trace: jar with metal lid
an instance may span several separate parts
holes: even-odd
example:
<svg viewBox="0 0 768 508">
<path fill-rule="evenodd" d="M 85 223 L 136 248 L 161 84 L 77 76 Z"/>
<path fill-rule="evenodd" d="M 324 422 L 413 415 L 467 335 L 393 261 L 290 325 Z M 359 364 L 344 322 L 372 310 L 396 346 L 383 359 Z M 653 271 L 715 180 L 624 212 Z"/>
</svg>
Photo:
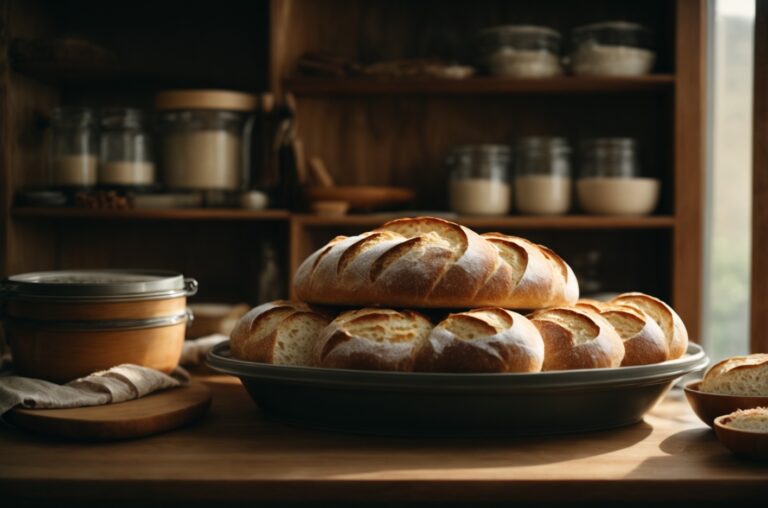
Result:
<svg viewBox="0 0 768 508">
<path fill-rule="evenodd" d="M 561 48 L 561 37 L 558 32 L 546 27 L 523 25 L 506 25 L 495 27 L 487 28 L 479 32 L 476 37 L 477 51 L 481 66 L 484 66 L 491 75 L 524 78 L 536 78 L 562 75 L 562 69 L 560 60 Z"/>
<path fill-rule="evenodd" d="M 54 110 L 52 116 L 50 139 L 49 161 L 51 181 L 55 187 L 64 188 L 88 188 L 96 185 L 97 181 L 98 159 L 98 143 L 97 120 L 95 113 L 92 109 L 80 107 L 59 107 Z"/>
<path fill-rule="evenodd" d="M 510 150 L 507 145 L 467 145 L 454 148 L 446 158 L 446 165 L 449 170 L 449 194 L 450 208 L 457 213 L 475 215 L 503 215 L 509 212 L 511 205 L 511 187 L 509 182 Z"/>
<path fill-rule="evenodd" d="M 160 114 L 162 137 L 162 174 L 165 185 L 171 190 L 214 191 L 227 191 L 236 192 L 247 190 L 250 152 L 250 132 L 257 100 L 254 95 L 238 92 L 215 90 L 181 90 L 159 93 L 155 102 Z"/>
<path fill-rule="evenodd" d="M 658 203 L 660 183 L 656 178 L 642 178 L 636 140 L 629 138 L 596 138 L 585 140 L 582 145 L 579 178 L 576 185 L 579 204 L 585 212 L 597 214 L 626 215 L 643 215 L 652 212 Z"/>
<path fill-rule="evenodd" d="M 141 110 L 129 108 L 113 108 L 102 111 L 100 135 L 101 153 L 99 175 L 99 183 L 104 186 L 111 187 L 145 187 L 152 186 L 155 181 L 155 166 L 151 146 L 151 136 L 146 124 L 145 116 Z"/>
<path fill-rule="evenodd" d="M 653 67 L 656 55 L 653 49 L 653 39 L 651 31 L 639 24 L 620 21 L 612 21 L 592 24 L 579 27 L 572 31 L 570 57 L 573 73 L 578 75 L 609 76 L 636 76 L 648 74 Z"/>
<path fill-rule="evenodd" d="M 526 137 L 518 139 L 515 149 L 515 201 L 518 211 L 529 214 L 548 215 L 567 213 L 571 206 L 572 186 L 570 156 L 570 147 L 564 138 L 554 137 Z"/>
<path fill-rule="evenodd" d="M 16 370 L 23 375 L 59 382 L 64 382 L 123 363 L 132 363 L 170 372 L 178 365 L 184 339 L 186 323 L 190 317 L 186 308 L 186 298 L 196 293 L 198 283 L 175 272 L 140 270 L 80 270 L 40 272 L 11 276 L 0 283 L 0 298 L 5 304 L 4 315 L 6 335 L 12 352 Z"/>
</svg>

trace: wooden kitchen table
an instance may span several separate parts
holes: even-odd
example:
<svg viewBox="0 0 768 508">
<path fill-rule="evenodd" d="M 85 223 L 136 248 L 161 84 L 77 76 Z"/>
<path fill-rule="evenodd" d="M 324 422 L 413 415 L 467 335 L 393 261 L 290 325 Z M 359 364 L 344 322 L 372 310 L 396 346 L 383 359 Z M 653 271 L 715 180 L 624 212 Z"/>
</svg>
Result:
<svg viewBox="0 0 768 508">
<path fill-rule="evenodd" d="M 8 428 L 0 428 L 0 501 L 21 500 L 52 504 L 57 501 L 115 505 L 145 501 L 156 503 L 184 501 L 193 504 L 323 501 L 364 502 L 455 502 L 464 503 L 522 501 L 565 502 L 658 501 L 669 502 L 689 501 L 726 502 L 768 499 L 768 464 L 739 460 L 719 444 L 713 433 L 699 421 L 676 390 L 639 424 L 616 430 L 554 437 L 459 439 L 390 438 L 339 434 L 295 428 L 264 420 L 236 378 L 216 376 L 203 378 L 215 391 L 211 412 L 202 421 L 187 428 L 139 440 L 105 444 L 63 442 Z"/>
</svg>

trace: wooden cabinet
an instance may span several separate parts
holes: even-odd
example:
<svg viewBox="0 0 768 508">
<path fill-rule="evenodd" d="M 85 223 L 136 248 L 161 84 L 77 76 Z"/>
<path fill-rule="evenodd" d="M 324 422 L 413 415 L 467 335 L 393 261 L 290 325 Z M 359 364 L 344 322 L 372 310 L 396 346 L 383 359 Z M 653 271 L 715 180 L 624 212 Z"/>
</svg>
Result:
<svg viewBox="0 0 768 508">
<path fill-rule="evenodd" d="M 537 217 L 517 215 L 489 218 L 463 217 L 459 221 L 480 231 L 496 230 L 523 235 L 550 245 L 575 265 L 590 251 L 600 251 L 599 271 L 606 291 L 643 290 L 671 300 L 685 320 L 694 339 L 699 337 L 701 282 L 706 1 L 700 0 L 506 2 L 502 0 L 451 1 L 323 0 L 222 1 L 194 6 L 188 2 L 98 2 L 91 0 L 26 2 L 6 0 L 2 4 L 2 60 L 0 66 L 2 122 L 2 270 L 4 274 L 51 268 L 135 266 L 178 269 L 200 280 L 201 300 L 253 301 L 259 271 L 258 246 L 266 238 L 279 246 L 286 280 L 306 255 L 336 234 L 361 232 L 387 220 L 383 215 L 355 215 L 333 218 L 278 211 L 204 210 L 100 212 L 85 210 L 27 209 L 13 207 L 13 192 L 34 182 L 42 167 L 40 121 L 56 103 L 150 106 L 153 93 L 172 87 L 214 87 L 256 91 L 290 92 L 296 97 L 298 126 L 308 154 L 322 157 L 339 184 L 386 184 L 407 186 L 417 191 L 419 209 L 446 210 L 447 177 L 442 162 L 451 145 L 482 142 L 507 143 L 522 135 L 559 135 L 573 141 L 592 136 L 630 136 L 638 139 L 645 173 L 662 181 L 662 200 L 654 216 L 630 218 L 589 216 Z M 533 80 L 478 77 L 460 81 L 301 77 L 294 72 L 297 58 L 306 51 L 324 51 L 362 62 L 433 55 L 464 59 L 472 54 L 472 36 L 479 28 L 510 22 L 549 25 L 566 35 L 573 26 L 608 19 L 626 19 L 648 25 L 655 33 L 659 58 L 653 75 L 634 78 L 581 78 L 570 76 Z M 51 37 L 75 32 L 115 48 L 122 65 L 99 69 L 41 66 L 9 58 L 15 40 Z"/>
</svg>

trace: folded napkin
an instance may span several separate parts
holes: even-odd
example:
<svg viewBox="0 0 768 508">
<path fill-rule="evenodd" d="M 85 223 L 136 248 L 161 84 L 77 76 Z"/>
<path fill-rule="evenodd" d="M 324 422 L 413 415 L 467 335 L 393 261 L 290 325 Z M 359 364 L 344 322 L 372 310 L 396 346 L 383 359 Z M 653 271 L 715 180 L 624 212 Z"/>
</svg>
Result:
<svg viewBox="0 0 768 508">
<path fill-rule="evenodd" d="M 0 376 L 0 415 L 17 406 L 28 408 L 67 408 L 102 405 L 136 399 L 156 391 L 180 386 L 189 382 L 189 374 L 182 368 L 177 368 L 170 376 L 153 369 L 131 364 L 124 364 L 60 385 L 47 381 L 17 376 Z"/>
<path fill-rule="evenodd" d="M 208 353 L 214 346 L 230 338 L 222 334 L 213 334 L 192 340 L 187 340 L 184 344 L 180 361 L 180 365 L 193 366 L 203 364 Z"/>
</svg>

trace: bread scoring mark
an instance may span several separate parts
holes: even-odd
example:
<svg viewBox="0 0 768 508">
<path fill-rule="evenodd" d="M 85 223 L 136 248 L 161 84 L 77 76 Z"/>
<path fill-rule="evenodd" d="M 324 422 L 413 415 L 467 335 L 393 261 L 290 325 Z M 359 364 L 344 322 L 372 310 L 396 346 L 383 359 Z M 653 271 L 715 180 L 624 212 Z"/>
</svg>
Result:
<svg viewBox="0 0 768 508">
<path fill-rule="evenodd" d="M 322 346 L 320 353 L 320 361 L 325 360 L 327 356 L 342 344 L 353 339 L 349 334 L 337 328 L 325 342 Z"/>
<path fill-rule="evenodd" d="M 386 251 L 375 260 L 372 265 L 369 274 L 369 279 L 372 283 L 376 281 L 383 272 L 393 263 L 403 256 L 419 246 L 423 246 L 426 242 L 422 237 L 415 237 L 403 241 L 397 244 Z"/>
<path fill-rule="evenodd" d="M 512 237 L 490 236 L 486 238 L 497 250 L 502 261 L 508 265 L 513 278 L 511 282 L 513 290 L 519 285 L 527 269 L 529 261 L 529 255 L 525 248 L 515 243 L 515 239 Z"/>
<path fill-rule="evenodd" d="M 314 273 L 321 260 L 327 255 L 336 244 L 346 239 L 348 237 L 340 236 L 336 236 L 332 241 L 328 243 L 326 247 L 322 249 L 315 259 L 311 269 L 309 277 Z"/>
<path fill-rule="evenodd" d="M 533 317 L 533 321 L 547 321 L 560 327 L 568 331 L 574 344 L 582 344 L 587 343 L 597 338 L 600 332 L 600 328 L 596 321 L 595 321 L 582 311 L 573 309 L 559 308 L 555 308 L 536 312 Z"/>
<path fill-rule="evenodd" d="M 557 268 L 561 275 L 564 281 L 567 281 L 569 277 L 568 273 L 568 269 L 566 264 L 562 258 L 549 248 L 545 246 L 539 244 L 535 244 L 541 249 L 545 257 Z"/>
<path fill-rule="evenodd" d="M 367 250 L 384 241 L 393 239 L 394 235 L 383 232 L 375 232 L 364 235 L 361 239 L 354 243 L 346 249 L 339 258 L 336 269 L 337 275 L 341 275 L 347 267 L 350 264 L 361 254 Z"/>
<path fill-rule="evenodd" d="M 624 340 L 630 339 L 642 331 L 645 325 L 644 319 L 636 313 L 621 309 L 610 309 L 600 313 L 614 328 Z"/>
<path fill-rule="evenodd" d="M 490 337 L 495 335 L 501 331 L 501 330 L 489 323 L 479 317 L 474 316 L 467 313 L 451 314 L 440 326 L 453 334 L 458 340 L 471 340 Z"/>
<path fill-rule="evenodd" d="M 261 313 L 252 320 L 248 329 L 249 331 L 249 335 L 253 335 L 258 328 L 262 328 L 264 332 L 262 336 L 272 332 L 277 326 L 281 322 L 289 316 L 298 311 L 292 306 L 285 306 L 277 305 Z"/>
</svg>

